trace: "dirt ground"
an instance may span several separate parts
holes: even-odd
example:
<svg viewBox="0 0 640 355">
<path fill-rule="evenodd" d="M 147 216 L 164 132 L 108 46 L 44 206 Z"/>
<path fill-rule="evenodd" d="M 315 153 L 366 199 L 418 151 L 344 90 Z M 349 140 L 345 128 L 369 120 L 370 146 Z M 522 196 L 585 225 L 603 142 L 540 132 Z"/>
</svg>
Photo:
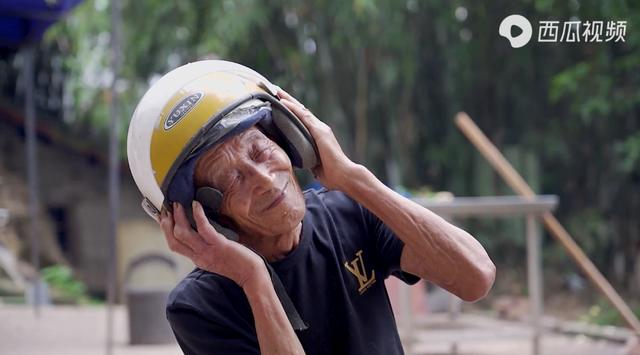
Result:
<svg viewBox="0 0 640 355">
<path fill-rule="evenodd" d="M 23 355 L 106 355 L 106 310 L 103 306 L 87 307 L 60 306 L 43 308 L 40 317 L 36 317 L 32 309 L 24 306 L 0 306 L 0 354 Z M 430 354 L 461 354 L 522 355 L 531 354 L 532 348 L 530 329 L 525 324 L 499 321 L 486 317 L 463 315 L 455 326 L 448 325 L 435 315 L 426 320 L 416 320 L 409 333 L 400 328 L 407 355 Z M 540 343 L 541 354 L 550 355 L 560 354 L 601 355 L 619 355 L 623 344 L 591 339 L 583 336 L 570 336 L 555 334 L 544 334 Z M 125 308 L 118 306 L 114 312 L 115 336 L 113 355 L 178 355 L 182 353 L 176 343 L 163 345 L 145 346 L 128 346 L 128 328 Z"/>
<path fill-rule="evenodd" d="M 60 306 L 42 308 L 40 317 L 36 317 L 32 308 L 23 306 L 0 306 L 0 354 L 27 355 L 106 355 L 106 308 L 101 306 L 91 307 L 82 307 Z M 128 346 L 128 328 L 125 307 L 116 307 L 114 314 L 114 340 L 113 355 L 178 355 L 183 354 L 176 343 L 164 345 L 142 346 Z"/>
</svg>

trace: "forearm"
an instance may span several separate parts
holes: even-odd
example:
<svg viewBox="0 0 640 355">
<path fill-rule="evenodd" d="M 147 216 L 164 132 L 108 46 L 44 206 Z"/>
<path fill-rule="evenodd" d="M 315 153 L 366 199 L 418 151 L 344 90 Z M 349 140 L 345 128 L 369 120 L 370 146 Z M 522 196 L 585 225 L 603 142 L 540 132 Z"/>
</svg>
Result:
<svg viewBox="0 0 640 355">
<path fill-rule="evenodd" d="M 425 208 L 397 194 L 383 184 L 370 172 L 364 167 L 353 163 L 343 152 L 330 127 L 318 119 L 293 97 L 280 89 L 278 93 L 282 103 L 296 115 L 310 131 L 316 142 L 321 163 L 313 169 L 314 175 L 327 188 L 341 190 L 377 216 L 405 243 L 402 253 L 400 263 L 403 270 L 432 281 L 442 286 L 466 300 L 475 300 L 485 295 L 492 285 L 495 277 L 495 267 L 482 247 L 474 238 L 464 231 L 452 225 Z"/>
<path fill-rule="evenodd" d="M 251 307 L 254 318 L 257 336 L 260 348 L 261 354 L 265 355 L 276 354 L 304 354 L 304 351 L 295 333 L 275 292 L 267 271 L 265 270 L 245 284 L 243 288 Z"/>
<path fill-rule="evenodd" d="M 402 269 L 429 280 L 455 293 L 463 299 L 474 300 L 482 297 L 491 286 L 495 276 L 495 268 L 484 249 L 473 237 L 463 230 L 453 225 L 429 210 L 398 194 L 383 184 L 367 168 L 357 165 L 354 169 L 343 191 L 378 217 L 406 244 L 402 256 Z"/>
</svg>

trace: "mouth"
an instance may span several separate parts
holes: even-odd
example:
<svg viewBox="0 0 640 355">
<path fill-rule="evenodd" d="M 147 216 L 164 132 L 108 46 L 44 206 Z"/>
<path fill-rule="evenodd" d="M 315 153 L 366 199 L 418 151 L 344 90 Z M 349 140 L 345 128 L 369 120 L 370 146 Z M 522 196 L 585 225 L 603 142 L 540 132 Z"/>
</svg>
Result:
<svg viewBox="0 0 640 355">
<path fill-rule="evenodd" d="M 289 182 L 287 182 L 283 188 L 280 191 L 276 197 L 270 205 L 264 210 L 265 212 L 275 207 L 281 203 L 285 196 L 285 192 L 288 186 Z"/>
</svg>

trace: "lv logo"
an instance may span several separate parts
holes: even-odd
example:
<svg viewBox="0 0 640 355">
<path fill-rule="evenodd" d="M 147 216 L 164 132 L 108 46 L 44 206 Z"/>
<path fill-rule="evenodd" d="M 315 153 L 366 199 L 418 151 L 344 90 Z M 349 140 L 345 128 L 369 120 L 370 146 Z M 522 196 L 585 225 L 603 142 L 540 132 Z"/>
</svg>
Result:
<svg viewBox="0 0 640 355">
<path fill-rule="evenodd" d="M 371 270 L 370 276 L 367 276 L 362 255 L 363 251 L 359 250 L 356 254 L 356 258 L 350 262 L 343 262 L 346 269 L 356 277 L 359 283 L 359 293 L 362 294 L 375 282 L 375 271 Z"/>
</svg>

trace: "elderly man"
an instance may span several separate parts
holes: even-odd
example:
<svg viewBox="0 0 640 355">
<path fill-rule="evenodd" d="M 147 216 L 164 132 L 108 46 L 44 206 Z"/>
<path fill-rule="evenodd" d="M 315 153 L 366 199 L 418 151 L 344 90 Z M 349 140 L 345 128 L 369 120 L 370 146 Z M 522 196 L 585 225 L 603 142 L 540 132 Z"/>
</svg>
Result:
<svg viewBox="0 0 640 355">
<path fill-rule="evenodd" d="M 188 207 L 174 201 L 170 212 L 163 207 L 159 221 L 171 250 L 191 258 L 197 268 L 176 286 L 168 300 L 167 316 L 184 354 L 399 354 L 403 352 L 383 280 L 392 274 L 410 284 L 421 278 L 435 283 L 467 301 L 475 301 L 486 295 L 495 280 L 495 268 L 482 246 L 468 233 L 385 186 L 365 167 L 352 161 L 344 154 L 330 128 L 285 91 L 277 90 L 278 101 L 299 118 L 315 140 L 320 163 L 312 171 L 326 189 L 302 191 L 293 173 L 290 156 L 257 124 L 236 132 L 221 143 L 211 146 L 194 160 L 193 181 L 194 187 L 211 186 L 222 193 L 219 215 L 224 225 L 238 232 L 238 242 L 227 239 L 213 227 L 201 203 L 195 201 Z M 306 326 L 295 331 L 270 276 L 269 267 L 275 272 Z M 189 220 L 191 214 L 196 226 L 194 230 Z"/>
</svg>

